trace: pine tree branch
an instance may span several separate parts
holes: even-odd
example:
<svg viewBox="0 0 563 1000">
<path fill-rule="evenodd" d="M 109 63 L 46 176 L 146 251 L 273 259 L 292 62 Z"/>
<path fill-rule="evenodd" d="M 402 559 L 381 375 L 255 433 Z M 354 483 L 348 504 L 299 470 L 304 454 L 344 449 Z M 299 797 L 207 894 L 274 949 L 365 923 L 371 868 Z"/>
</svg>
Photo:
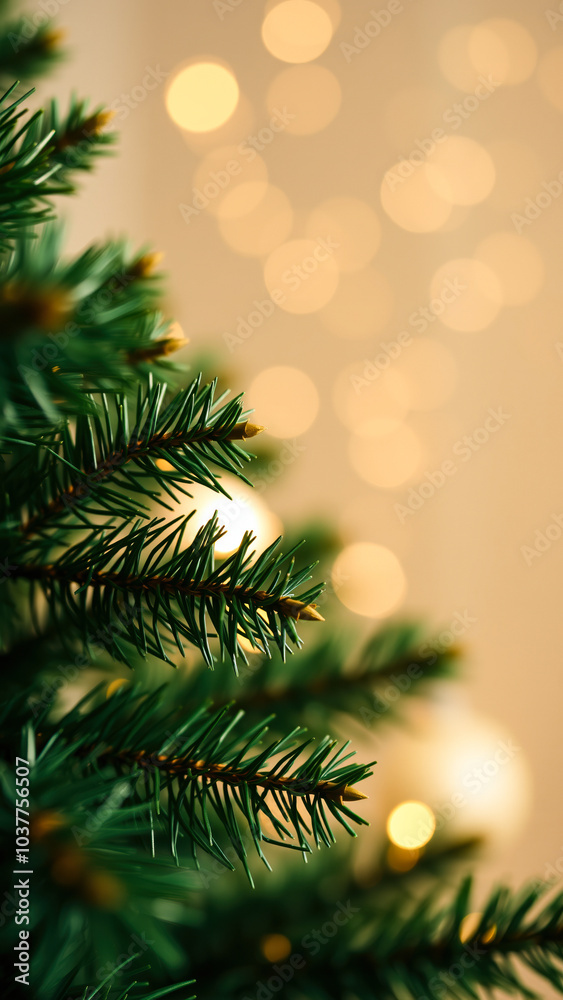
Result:
<svg viewBox="0 0 563 1000">
<path fill-rule="evenodd" d="M 289 795 L 313 794 L 322 800 L 344 802 L 357 801 L 368 797 L 351 786 L 339 784 L 333 781 L 305 781 L 298 777 L 277 775 L 273 772 L 253 772 L 246 768 L 236 767 L 201 759 L 181 757 L 172 757 L 162 753 L 156 757 L 147 754 L 145 750 L 133 752 L 129 750 L 117 752 L 110 748 L 100 750 L 96 758 L 100 764 L 109 763 L 116 767 L 137 768 L 142 772 L 156 770 L 167 775 L 169 779 L 180 778 L 201 779 L 215 783 L 222 783 L 238 788 L 244 785 L 250 788 L 263 788 L 267 792 L 287 793 Z"/>
<path fill-rule="evenodd" d="M 179 693 L 183 702 L 199 703 L 209 697 L 218 706 L 232 699 L 251 717 L 275 710 L 277 721 L 285 727 L 305 722 L 315 732 L 326 731 L 334 712 L 344 713 L 370 728 L 399 714 L 408 699 L 421 694 L 427 683 L 454 675 L 460 654 L 459 647 L 440 645 L 419 622 L 391 622 L 381 626 L 350 663 L 349 649 L 354 638 L 338 640 L 333 635 L 326 641 L 308 648 L 301 653 L 298 661 L 289 664 L 281 663 L 276 657 L 265 659 L 257 653 L 251 655 L 248 666 L 242 669 L 240 678 L 219 676 L 204 669 L 193 670 Z"/>
<path fill-rule="evenodd" d="M 35 836 L 52 835 L 56 846 L 71 822 L 80 846 L 84 824 L 64 817 L 89 803 L 115 798 L 112 789 L 120 789 L 120 798 L 91 829 L 84 828 L 84 843 L 101 851 L 108 837 L 153 831 L 153 857 L 156 853 L 155 832 L 168 830 L 168 849 L 179 865 L 184 843 L 197 864 L 200 850 L 229 868 L 234 867 L 221 843 L 231 844 L 251 881 L 246 849 L 251 845 L 268 868 L 262 845 L 271 844 L 310 854 L 312 848 L 334 843 L 331 818 L 355 837 L 351 823 L 366 824 L 347 805 L 366 797 L 353 786 L 371 773 L 371 766 L 350 762 L 354 754 L 327 737 L 317 742 L 303 738 L 306 731 L 299 729 L 267 741 L 269 718 L 249 728 L 241 725 L 243 713 L 224 709 L 201 708 L 185 714 L 180 725 L 175 724 L 171 712 L 162 708 L 165 686 L 151 692 L 141 687 L 127 685 L 101 701 L 95 689 L 58 723 L 49 722 L 48 709 L 43 709 L 35 719 L 31 706 L 22 731 L 36 730 L 33 792 L 38 810 L 45 790 L 50 810 L 56 809 L 58 820 L 36 820 Z M 13 722 L 7 717 L 1 743 L 13 746 Z"/>
<path fill-rule="evenodd" d="M 22 465 L 16 465 L 7 481 L 8 491 L 14 483 L 14 514 L 22 500 L 31 512 L 21 524 L 21 535 L 28 537 L 53 525 L 79 505 L 86 506 L 95 499 L 107 514 L 131 517 L 130 501 L 124 496 L 122 509 L 114 491 L 104 493 L 104 486 L 128 465 L 134 465 L 136 470 L 124 480 L 125 486 L 137 488 L 152 500 L 160 500 L 160 495 L 141 486 L 144 479 L 153 478 L 174 498 L 173 487 L 190 496 L 183 486 L 196 482 L 230 496 L 209 468 L 210 462 L 240 477 L 243 462 L 251 460 L 249 454 L 233 442 L 250 438 L 263 429 L 243 419 L 240 395 L 222 406 L 214 397 L 216 382 L 202 388 L 200 375 L 188 388 L 177 394 L 173 401 L 164 407 L 166 388 L 164 384 L 153 385 L 150 378 L 147 394 L 139 395 L 133 429 L 129 433 L 128 398 L 122 393 L 113 398 L 116 417 L 115 428 L 110 423 L 108 401 L 103 398 L 105 421 L 89 415 L 77 418 L 75 434 L 72 439 L 66 428 L 49 448 L 48 464 L 39 472 L 34 456 L 24 449 L 27 495 L 22 495 Z M 35 474 L 40 480 L 39 489 L 29 495 L 29 485 Z M 134 516 L 141 514 L 137 504 L 133 509 Z"/>
<path fill-rule="evenodd" d="M 69 178 L 72 171 L 90 169 L 95 158 L 115 142 L 115 136 L 105 130 L 111 116 L 101 108 L 92 113 L 87 111 L 85 102 L 73 100 L 67 118 L 61 121 L 56 102 L 52 102 L 48 113 L 36 112 L 21 124 L 20 120 L 25 113 L 20 106 L 34 91 L 13 98 L 18 84 L 13 84 L 0 99 L 0 247 L 10 247 L 18 233 L 53 217 L 49 198 L 56 194 L 67 194 L 75 190 Z M 18 59 L 36 43 L 48 47 L 56 36 L 47 29 L 39 29 L 27 48 L 22 48 Z M 6 50 L 6 38 L 0 38 L 0 60 L 2 44 Z M 33 52 L 34 59 L 40 54 L 37 47 Z M 5 61 L 2 68 L 7 72 Z"/>
<path fill-rule="evenodd" d="M 63 55 L 60 46 L 63 35 L 61 31 L 54 28 L 52 22 L 46 20 L 37 25 L 28 17 L 22 17 L 1 26 L 0 35 L 0 73 L 4 82 L 9 79 L 28 79 L 46 72 L 53 68 Z"/>
<path fill-rule="evenodd" d="M 451 903 L 437 903 L 439 888 L 407 894 L 403 882 L 375 892 L 372 886 L 357 889 L 345 872 L 337 873 L 333 866 L 321 873 L 321 880 L 335 886 L 332 904 L 318 891 L 319 873 L 302 874 L 286 881 L 282 894 L 277 887 L 263 884 L 254 896 L 250 912 L 247 899 L 225 897 L 220 891 L 213 897 L 208 922 L 201 932 L 192 933 L 191 971 L 215 1000 L 230 1000 L 232 981 L 236 979 L 241 995 L 258 996 L 268 988 L 273 976 L 284 975 L 291 996 L 315 996 L 315 1000 L 328 1000 L 349 994 L 362 1000 L 423 1000 L 443 1000 L 447 997 L 474 1000 L 479 996 L 494 996 L 498 990 L 528 998 L 538 998 L 543 994 L 528 989 L 514 960 L 527 965 L 556 990 L 563 994 L 563 893 L 550 898 L 536 916 L 531 913 L 545 893 L 534 885 L 513 893 L 503 888 L 493 891 L 476 917 L 470 904 L 471 879 L 464 880 Z M 266 963 L 260 944 L 271 934 L 287 937 L 297 962 L 288 957 L 273 965 Z M 471 913 L 473 924 L 465 924 Z"/>
<path fill-rule="evenodd" d="M 82 414 L 92 409 L 87 393 L 129 390 L 134 372 L 134 385 L 144 382 L 151 369 L 159 373 L 160 381 L 169 381 L 171 372 L 177 368 L 168 358 L 171 350 L 181 346 L 181 339 L 170 334 L 170 325 L 157 309 L 161 275 L 153 272 L 158 255 L 145 251 L 133 255 L 121 241 L 89 247 L 76 258 L 61 262 L 61 230 L 54 226 L 43 226 L 37 239 L 29 239 L 30 233 L 18 238 L 6 262 L 0 288 L 0 392 L 5 425 L 19 434 L 36 433 L 35 423 L 43 434 L 59 425 L 64 414 Z"/>
<path fill-rule="evenodd" d="M 86 644 L 94 623 L 107 630 L 110 652 L 117 658 L 129 662 L 121 642 L 132 643 L 141 654 L 150 653 L 169 661 L 164 645 L 172 637 L 183 655 L 182 638 L 198 647 L 209 666 L 215 661 L 208 640 L 215 637 L 221 657 L 226 654 L 236 670 L 238 656 L 245 658 L 238 638 L 243 635 L 265 652 L 273 641 L 284 657 L 290 642 L 301 644 L 294 623 L 299 620 L 323 620 L 312 603 L 323 587 L 317 585 L 298 595 L 294 592 L 310 576 L 311 566 L 294 573 L 294 549 L 286 555 L 276 553 L 279 539 L 256 558 L 252 549 L 253 535 L 247 532 L 238 550 L 216 567 L 213 546 L 224 533 L 215 517 L 198 531 L 192 543 L 183 549 L 181 544 L 190 518 L 178 518 L 167 527 L 161 520 L 136 525 L 124 539 L 119 524 L 105 535 L 91 532 L 59 557 L 56 563 L 19 562 L 12 549 L 8 578 L 10 582 L 27 581 L 42 588 L 54 622 L 63 611 L 65 627 L 73 626 Z"/>
</svg>

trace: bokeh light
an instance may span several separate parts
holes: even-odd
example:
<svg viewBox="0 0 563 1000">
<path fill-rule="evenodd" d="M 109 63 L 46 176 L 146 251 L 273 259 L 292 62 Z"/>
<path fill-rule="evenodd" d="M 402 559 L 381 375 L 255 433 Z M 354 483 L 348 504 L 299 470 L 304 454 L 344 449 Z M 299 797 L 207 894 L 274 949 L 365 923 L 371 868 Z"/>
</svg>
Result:
<svg viewBox="0 0 563 1000">
<path fill-rule="evenodd" d="M 500 282 L 504 304 L 510 306 L 520 306 L 532 301 L 537 295 L 543 284 L 545 274 L 542 257 L 535 245 L 523 236 L 515 233 L 502 231 L 490 234 L 476 248 L 476 257 L 492 269 Z"/>
<path fill-rule="evenodd" d="M 426 155 L 418 151 L 420 155 L 413 160 L 405 159 L 394 164 L 384 175 L 380 189 L 381 204 L 387 215 L 399 226 L 407 231 L 420 233 L 436 231 L 448 220 L 452 209 L 452 203 L 441 196 L 430 183 L 426 163 Z"/>
<path fill-rule="evenodd" d="M 341 276 L 337 290 L 328 303 L 320 312 L 320 317 L 325 327 L 337 336 L 350 339 L 372 336 L 385 329 L 393 315 L 395 302 L 393 291 L 387 278 L 375 268 L 369 267 L 359 271 Z"/>
<path fill-rule="evenodd" d="M 275 933 L 269 934 L 262 938 L 261 943 L 261 949 L 264 956 L 268 962 L 273 963 L 281 961 L 289 956 L 292 948 L 291 941 L 284 935 Z"/>
<path fill-rule="evenodd" d="M 223 65 L 213 62 L 196 62 L 182 69 L 173 77 L 166 94 L 166 105 L 169 115 L 176 124 L 185 130 L 197 133 L 207 132 L 215 129 L 222 125 L 231 117 L 237 106 L 239 98 L 239 88 L 233 73 Z"/>
<path fill-rule="evenodd" d="M 273 250 L 264 265 L 264 280 L 269 293 L 283 311 L 298 314 L 312 313 L 322 308 L 332 297 L 336 291 L 339 281 L 339 270 L 334 259 L 330 244 L 321 240 L 297 239 L 284 243 Z"/>
<path fill-rule="evenodd" d="M 223 211 L 218 220 L 220 234 L 227 245 L 241 255 L 264 257 L 290 234 L 293 224 L 293 209 L 286 194 L 274 185 L 256 188 L 254 184 L 262 185 L 260 181 L 245 186 L 239 195 L 234 192 L 230 203 L 231 211 L 227 216 Z M 239 209 L 239 214 L 233 214 L 233 209 Z M 244 204 L 245 197 L 247 201 L 247 206 L 245 211 Z"/>
<path fill-rule="evenodd" d="M 326 200 L 311 212 L 306 223 L 306 235 L 314 239 L 321 235 L 329 238 L 338 245 L 334 251 L 334 258 L 341 272 L 353 272 L 362 269 L 371 261 L 378 249 L 381 237 L 381 228 L 377 215 L 368 203 L 353 197 L 335 197 Z"/>
<path fill-rule="evenodd" d="M 423 802 L 414 800 L 401 803 L 394 808 L 388 817 L 386 827 L 389 839 L 397 846 L 402 848 L 411 849 L 419 848 L 428 843 L 434 834 L 436 827 L 436 822 L 434 814 L 431 808 Z"/>
<path fill-rule="evenodd" d="M 214 545 L 216 556 L 224 557 L 237 550 L 246 531 L 251 531 L 256 538 L 254 547 L 257 552 L 261 551 L 273 542 L 282 532 L 282 524 L 278 517 L 271 511 L 258 492 L 235 477 L 225 473 L 220 481 L 230 495 L 231 499 L 203 486 L 190 486 L 195 512 L 189 522 L 189 530 L 186 536 L 187 541 L 191 540 L 199 528 L 207 523 L 217 511 L 218 523 L 226 529 L 224 534 Z M 192 501 L 185 501 L 190 504 L 192 510 Z"/>
<path fill-rule="evenodd" d="M 280 438 L 297 436 L 305 432 L 313 423 L 317 415 L 319 407 L 319 396 L 314 383 L 310 377 L 300 369 L 284 366 L 276 366 L 262 371 L 251 383 L 247 396 L 249 404 L 255 409 L 269 434 Z"/>
<path fill-rule="evenodd" d="M 430 411 L 440 407 L 451 398 L 457 383 L 458 369 L 452 351 L 437 340 L 427 337 L 417 337 L 395 362 L 396 370 L 402 379 L 391 384 L 390 391 L 400 394 L 400 398 L 410 410 L 421 411 Z"/>
<path fill-rule="evenodd" d="M 265 46 L 272 55 L 281 60 L 292 63 L 303 63 L 316 59 L 329 45 L 333 32 L 333 25 L 329 16 L 321 6 L 311 0 L 285 0 L 269 10 L 262 24 L 262 39 Z"/>
<path fill-rule="evenodd" d="M 402 376 L 394 369 L 390 369 L 390 360 L 386 351 L 382 350 L 378 353 L 372 352 L 372 356 L 362 363 L 348 365 L 339 374 L 334 384 L 333 397 L 334 408 L 341 422 L 352 431 L 356 431 L 358 426 L 374 418 L 391 418 L 402 420 L 408 412 L 408 389 Z"/>
<path fill-rule="evenodd" d="M 420 849 L 407 849 L 399 847 L 395 843 L 390 843 L 388 848 L 386 857 L 388 866 L 393 870 L 399 872 L 406 872 L 412 869 L 419 859 L 422 853 Z"/>
<path fill-rule="evenodd" d="M 349 456 L 352 467 L 362 479 L 376 487 L 390 489 L 396 488 L 407 482 L 419 469 L 422 456 L 422 449 L 420 441 L 414 430 L 405 423 L 388 418 L 376 418 L 360 426 L 357 433 L 352 436 L 349 443 Z"/>
<path fill-rule="evenodd" d="M 446 32 L 439 43 L 438 61 L 443 74 L 448 81 L 463 91 L 472 92 L 482 100 L 488 100 L 483 93 L 483 82 L 488 80 L 493 90 L 502 85 L 514 85 L 524 82 L 532 75 L 537 61 L 537 47 L 531 34 L 522 24 L 511 19 L 495 17 L 484 20 L 475 25 L 467 24 L 458 25 Z"/>
<path fill-rule="evenodd" d="M 445 263 L 435 273 L 431 281 L 430 290 L 431 297 L 439 298 L 448 284 L 452 292 L 451 301 L 446 300 L 444 309 L 440 316 L 441 322 L 450 329 L 463 332 L 473 332 L 482 330 L 489 326 L 497 316 L 503 301 L 502 289 L 498 278 L 489 266 L 479 260 L 471 258 L 458 258 Z"/>
<path fill-rule="evenodd" d="M 430 154 L 424 169 L 431 187 L 441 198 L 456 205 L 467 206 L 481 202 L 490 194 L 495 182 L 495 167 L 491 156 L 481 144 L 464 136 L 447 136 Z"/>
<path fill-rule="evenodd" d="M 331 575 L 333 587 L 337 597 L 345 607 L 359 615 L 374 618 L 383 618 L 393 613 L 401 605 L 406 593 L 406 578 L 399 559 L 389 548 L 375 543 L 359 542 L 347 546 L 338 556 L 333 566 Z"/>
<path fill-rule="evenodd" d="M 249 181 L 235 186 L 232 190 L 226 193 L 217 212 L 218 216 L 223 219 L 237 219 L 251 212 L 267 195 L 271 186 L 265 181 Z"/>
<path fill-rule="evenodd" d="M 563 111 L 563 46 L 557 46 L 545 53 L 539 63 L 537 77 L 540 90 L 549 103 L 559 111 Z"/>
<path fill-rule="evenodd" d="M 469 44 L 473 31 L 473 26 L 469 24 L 459 24 L 445 32 L 439 43 L 437 55 L 439 67 L 446 80 L 461 91 L 472 92 L 478 85 L 478 74 L 471 60 L 469 53 Z"/>
<path fill-rule="evenodd" d="M 294 66 L 284 70 L 275 77 L 267 92 L 267 109 L 284 108 L 288 116 L 285 126 L 285 131 L 294 135 L 305 135 L 317 133 L 327 127 L 337 115 L 341 105 L 342 97 L 340 85 L 335 74 L 325 67 L 315 64 L 311 65 Z"/>
<path fill-rule="evenodd" d="M 513 85 L 522 83 L 532 75 L 537 61 L 537 47 L 529 31 L 519 22 L 505 18 L 489 18 L 476 25 L 471 32 L 468 39 L 468 55 L 476 73 L 494 80 L 495 84 Z"/>
<path fill-rule="evenodd" d="M 482 912 L 470 912 L 464 916 L 460 923 L 459 934 L 460 941 L 463 943 L 475 937 L 480 926 L 483 916 Z M 485 944 L 493 940 L 498 927 L 494 924 L 479 935 L 479 940 Z"/>
</svg>

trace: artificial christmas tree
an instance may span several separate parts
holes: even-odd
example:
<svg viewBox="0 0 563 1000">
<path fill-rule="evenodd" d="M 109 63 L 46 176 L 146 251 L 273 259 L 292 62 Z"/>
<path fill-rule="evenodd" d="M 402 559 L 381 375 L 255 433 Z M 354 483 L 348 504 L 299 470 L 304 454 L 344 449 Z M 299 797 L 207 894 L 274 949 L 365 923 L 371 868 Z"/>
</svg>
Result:
<svg viewBox="0 0 563 1000">
<path fill-rule="evenodd" d="M 299 562 L 298 545 L 281 554 L 277 543 L 258 553 L 248 533 L 234 553 L 218 560 L 214 547 L 224 532 L 216 517 L 190 535 L 190 516 L 176 515 L 180 499 L 189 511 L 190 489 L 195 483 L 224 494 L 222 474 L 242 475 L 250 456 L 244 442 L 259 432 L 239 397 L 225 397 L 199 375 L 185 384 L 169 358 L 179 341 L 159 311 L 155 255 L 114 242 L 92 246 L 70 262 L 62 258 L 51 198 L 72 191 L 75 171 L 87 168 L 112 142 L 107 113 L 74 101 L 65 117 L 55 107 L 29 116 L 22 105 L 31 95 L 10 83 L 0 110 L 0 310 L 2 478 L 2 794 L 5 996 L 29 994 L 47 1000 L 87 997 L 154 998 L 166 995 L 267 1000 L 283 991 L 292 998 L 476 996 L 478 987 L 531 995 L 512 959 L 519 958 L 563 993 L 563 896 L 546 899 L 539 882 L 517 893 L 494 891 L 470 927 L 469 879 L 447 900 L 440 899 L 444 874 L 474 843 L 407 842 L 359 876 L 341 840 L 366 824 L 358 804 L 373 762 L 357 763 L 347 743 L 325 735 L 347 716 L 377 722 L 392 715 L 380 694 L 391 678 L 408 678 L 401 690 L 406 699 L 452 672 L 457 650 L 423 647 L 420 630 L 404 622 L 380 630 L 350 664 L 351 636 L 335 640 L 316 605 L 323 585 L 307 585 L 313 569 Z M 56 35 L 45 25 L 31 32 L 21 24 L 4 24 L 0 47 L 2 76 L 30 76 L 56 57 Z M 61 712 L 61 698 L 83 681 L 89 690 L 69 711 Z M 303 622 L 308 648 L 288 660 Z M 107 678 L 92 686 L 93 667 Z"/>
</svg>

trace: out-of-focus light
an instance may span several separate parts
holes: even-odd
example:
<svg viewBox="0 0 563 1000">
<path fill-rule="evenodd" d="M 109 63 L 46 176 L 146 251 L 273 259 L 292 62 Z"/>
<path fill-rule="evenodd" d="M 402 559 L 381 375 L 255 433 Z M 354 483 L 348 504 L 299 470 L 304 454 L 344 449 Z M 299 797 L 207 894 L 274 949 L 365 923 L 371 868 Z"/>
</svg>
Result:
<svg viewBox="0 0 563 1000">
<path fill-rule="evenodd" d="M 439 299 L 447 285 L 453 293 L 445 301 L 444 311 L 440 315 L 440 320 L 447 328 L 463 332 L 473 332 L 483 330 L 491 324 L 499 313 L 503 300 L 502 288 L 498 278 L 491 268 L 479 260 L 472 258 L 458 258 L 445 263 L 435 273 L 431 281 L 430 296 Z M 461 289 L 457 295 L 456 289 Z"/>
<path fill-rule="evenodd" d="M 300 369 L 284 366 L 278 366 L 263 370 L 251 383 L 247 395 L 249 404 L 255 409 L 269 434 L 280 438 L 297 436 L 305 432 L 313 423 L 317 415 L 319 407 L 319 396 L 313 380 Z"/>
<path fill-rule="evenodd" d="M 211 151 L 202 159 L 193 176 L 192 202 L 199 211 L 208 211 L 214 215 L 232 215 L 233 209 L 237 204 L 235 193 L 239 187 L 252 183 L 267 186 L 268 172 L 266 164 L 262 157 L 257 153 L 252 157 L 242 156 L 237 146 L 222 146 Z M 229 208 L 229 201 L 235 196 Z M 261 189 L 263 195 L 265 189 Z"/>
<path fill-rule="evenodd" d="M 306 314 L 316 312 L 329 302 L 337 288 L 339 280 L 339 270 L 332 253 L 330 243 L 321 237 L 317 240 L 305 239 L 292 240 L 276 247 L 271 253 L 264 265 L 264 281 L 273 300 L 284 311 L 297 314 Z"/>
<path fill-rule="evenodd" d="M 233 191 L 233 200 L 231 204 L 231 213 L 226 216 L 222 212 L 219 219 L 219 231 L 225 243 L 238 253 L 247 256 L 265 256 L 288 237 L 293 225 L 293 211 L 287 195 L 277 187 L 269 185 L 259 191 L 251 185 L 244 185 L 245 189 L 238 197 Z M 232 214 L 233 201 L 240 214 Z M 250 199 L 244 211 L 243 205 L 245 196 Z"/>
<path fill-rule="evenodd" d="M 256 538 L 255 547 L 256 551 L 261 551 L 274 541 L 281 534 L 282 526 L 278 517 L 270 510 L 257 492 L 233 476 L 223 475 L 221 481 L 223 486 L 230 493 L 232 500 L 202 486 L 190 486 L 190 492 L 193 497 L 192 505 L 197 510 L 189 522 L 189 536 L 193 537 L 198 529 L 209 521 L 217 510 L 218 523 L 227 530 L 215 544 L 215 553 L 221 557 L 229 555 L 238 549 L 245 532 L 251 531 Z"/>
<path fill-rule="evenodd" d="M 411 232 L 429 232 L 439 230 L 449 218 L 452 208 L 452 203 L 441 196 L 430 183 L 427 170 L 426 155 L 417 150 L 417 155 L 394 164 L 384 175 L 380 189 L 381 204 L 387 215 L 400 227 Z"/>
<path fill-rule="evenodd" d="M 492 158 L 483 146 L 474 140 L 463 136 L 448 136 L 430 153 L 425 169 L 427 178 L 434 191 L 443 199 L 456 205 L 467 206 L 481 202 L 490 194 L 495 182 L 495 168 Z"/>
<path fill-rule="evenodd" d="M 217 215 L 224 220 L 236 219 L 247 214 L 255 208 L 268 192 L 269 188 L 268 181 L 250 181 L 239 184 L 225 194 L 217 210 Z"/>
<path fill-rule="evenodd" d="M 330 301 L 320 312 L 320 318 L 328 330 L 340 337 L 348 339 L 357 339 L 375 334 L 385 329 L 394 312 L 394 295 L 388 280 L 382 273 L 372 267 L 367 267 L 362 270 L 341 276 L 337 289 Z"/>
<path fill-rule="evenodd" d="M 497 276 L 501 286 L 504 302 L 507 306 L 520 306 L 533 300 L 541 289 L 544 279 L 544 267 L 542 257 L 535 245 L 523 236 L 512 232 L 497 232 L 486 237 L 476 248 L 476 257 L 492 269 Z"/>
<path fill-rule="evenodd" d="M 330 17 L 323 8 L 311 0 L 284 0 L 268 12 L 262 24 L 262 39 L 265 46 L 272 55 L 283 61 L 291 63 L 305 63 L 315 59 L 329 46 L 333 32 L 333 26 Z"/>
<path fill-rule="evenodd" d="M 522 83 L 532 75 L 537 61 L 537 48 L 531 33 L 519 22 L 505 18 L 490 18 L 476 25 L 468 36 L 468 56 L 477 74 L 494 79 L 496 84 L 513 85 Z"/>
<path fill-rule="evenodd" d="M 314 134 L 326 128 L 336 116 L 340 108 L 342 97 L 340 85 L 335 74 L 325 67 L 315 64 L 291 67 L 282 71 L 274 78 L 267 92 L 267 108 L 284 108 L 288 114 L 284 130 L 290 134 L 299 135 Z"/>
<path fill-rule="evenodd" d="M 545 98 L 559 111 L 563 111 L 563 46 L 557 46 L 545 53 L 539 63 L 537 76 L 540 89 Z"/>
<path fill-rule="evenodd" d="M 190 65 L 179 71 L 174 77 L 168 88 L 166 96 L 166 104 L 169 115 L 176 124 L 185 130 L 198 133 L 214 130 L 225 123 L 236 109 L 239 98 L 239 88 L 233 73 L 222 64 L 211 62 L 198 62 Z"/>
<path fill-rule="evenodd" d="M 349 545 L 338 556 L 333 566 L 331 576 L 334 590 L 339 600 L 350 610 L 360 615 L 373 618 L 383 618 L 394 612 L 403 601 L 406 591 L 406 581 L 403 569 L 396 555 L 387 547 L 373 543 L 362 542 Z"/>
<path fill-rule="evenodd" d="M 395 391 L 401 393 L 401 398 L 408 408 L 417 411 L 430 411 L 441 407 L 451 396 L 455 388 L 458 376 L 458 368 L 452 352 L 439 341 L 426 337 L 419 337 L 411 343 L 395 363 L 397 372 L 401 375 L 403 382 L 391 386 L 391 392 Z"/>
<path fill-rule="evenodd" d="M 262 938 L 261 945 L 262 952 L 267 961 L 271 963 L 276 963 L 286 958 L 291 952 L 291 941 L 285 935 L 274 933 L 276 934 L 270 934 Z"/>
<path fill-rule="evenodd" d="M 349 454 L 351 465 L 362 479 L 374 486 L 381 488 L 392 489 L 402 485 L 412 477 L 420 466 L 422 450 L 418 436 L 406 423 L 380 418 L 359 426 L 358 433 L 352 436 L 349 443 Z"/>
<path fill-rule="evenodd" d="M 475 26 L 469 24 L 460 24 L 447 31 L 440 40 L 438 48 L 438 62 L 441 72 L 448 81 L 460 90 L 467 92 L 473 92 L 479 83 L 478 74 L 470 58 L 469 51 L 469 42 Z"/>
<path fill-rule="evenodd" d="M 237 634 L 237 640 L 239 645 L 245 653 L 256 654 L 261 654 L 262 650 L 257 646 L 250 642 L 245 635 Z"/>
<path fill-rule="evenodd" d="M 459 933 L 460 941 L 463 943 L 475 937 L 480 926 L 483 914 L 480 912 L 471 912 L 464 916 L 460 924 Z M 479 941 L 486 944 L 493 940 L 497 930 L 496 924 L 494 924 L 484 932 L 479 935 Z"/>
<path fill-rule="evenodd" d="M 334 408 L 339 418 L 345 426 L 354 432 L 362 423 L 375 418 L 387 418 L 402 420 L 408 412 L 408 395 L 404 379 L 394 369 L 389 371 L 390 357 L 382 350 L 363 364 L 346 366 L 340 373 L 335 382 L 333 394 Z"/>
<path fill-rule="evenodd" d="M 351 197 L 335 197 L 326 200 L 311 212 L 306 222 L 306 235 L 313 238 L 321 234 L 329 238 L 338 245 L 334 250 L 334 259 L 342 272 L 355 272 L 365 267 L 371 261 L 379 246 L 381 237 L 381 227 L 377 216 L 369 204 L 359 199 Z"/>
<path fill-rule="evenodd" d="M 392 810 L 388 817 L 386 825 L 387 833 L 390 840 L 399 847 L 413 849 L 422 847 L 428 843 L 434 834 L 436 827 L 436 822 L 434 814 L 431 808 L 423 802 L 414 800 L 401 803 Z"/>
<path fill-rule="evenodd" d="M 412 869 L 420 858 L 421 854 L 420 849 L 407 849 L 399 847 L 392 843 L 388 846 L 387 855 L 387 863 L 392 870 L 400 872 L 406 872 Z"/>
</svg>

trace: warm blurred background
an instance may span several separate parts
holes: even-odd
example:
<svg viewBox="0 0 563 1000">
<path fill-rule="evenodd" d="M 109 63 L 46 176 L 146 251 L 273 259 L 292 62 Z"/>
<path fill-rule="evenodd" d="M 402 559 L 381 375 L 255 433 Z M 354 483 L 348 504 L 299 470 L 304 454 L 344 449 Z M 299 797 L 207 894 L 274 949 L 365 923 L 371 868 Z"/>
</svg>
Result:
<svg viewBox="0 0 563 1000">
<path fill-rule="evenodd" d="M 449 768 L 472 774 L 471 747 L 489 767 L 456 815 L 462 827 L 493 834 L 484 877 L 506 875 L 513 882 L 563 863 L 562 745 L 560 734 L 563 544 L 563 334 L 560 330 L 563 211 L 563 12 L 520 0 L 424 0 L 367 4 L 350 1 L 169 0 L 159 5 L 144 0 L 60 2 L 59 16 L 72 56 L 44 88 L 64 98 L 72 88 L 114 109 L 121 138 L 119 158 L 104 161 L 71 208 L 70 243 L 75 250 L 101 234 L 125 234 L 161 249 L 169 276 L 169 306 L 191 344 L 185 360 L 207 356 L 236 390 L 243 389 L 278 450 L 262 467 L 253 497 L 235 486 L 235 503 L 222 514 L 233 532 L 241 519 L 260 524 L 265 543 L 279 527 L 319 519 L 334 525 L 339 539 L 332 574 L 337 619 L 362 634 L 391 615 L 422 616 L 466 650 L 467 666 L 460 694 L 447 694 L 417 721 L 417 733 L 377 748 L 381 809 L 410 796 L 430 802 L 439 820 L 456 790 Z M 357 743 L 370 744 L 366 728 Z M 408 772 L 415 786 L 400 785 Z"/>
</svg>

